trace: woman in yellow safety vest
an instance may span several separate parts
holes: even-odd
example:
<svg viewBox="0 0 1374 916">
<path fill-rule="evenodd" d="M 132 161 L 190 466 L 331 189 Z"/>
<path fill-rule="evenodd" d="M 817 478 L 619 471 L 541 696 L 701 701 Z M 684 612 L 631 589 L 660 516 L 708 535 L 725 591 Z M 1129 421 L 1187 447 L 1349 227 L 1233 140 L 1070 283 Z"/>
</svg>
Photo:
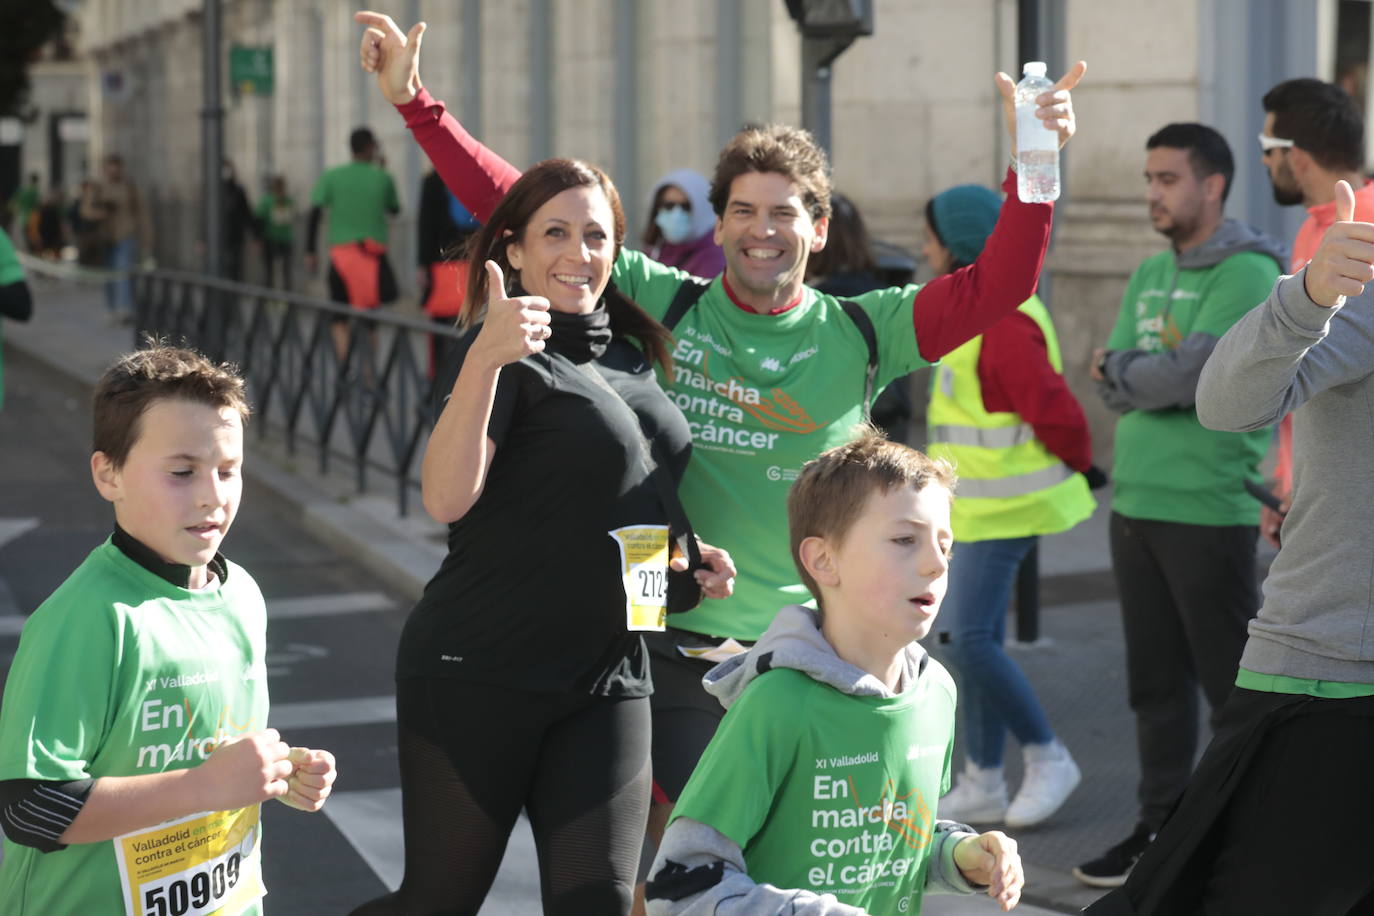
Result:
<svg viewBox="0 0 1374 916">
<path fill-rule="evenodd" d="M 1065 531 L 1090 516 L 1095 507 L 1086 474 L 1096 481 L 1102 476 L 1092 465 L 1089 429 L 1083 411 L 1065 383 L 1057 338 L 1048 311 L 1034 296 L 1014 314 L 949 354 L 934 369 L 928 414 L 930 455 L 951 460 L 960 478 L 952 518 L 956 545 L 942 618 L 950 639 L 944 654 L 962 680 L 960 702 L 968 763 L 952 791 L 939 802 L 940 817 L 967 822 L 997 822 L 1020 828 L 1043 822 L 1061 806 L 1080 780 L 1079 768 L 1055 734 L 1027 678 L 1003 648 L 1008 603 L 1018 568 L 1040 535 Z M 996 223 L 1001 196 L 974 184 L 944 190 L 927 204 L 923 253 L 938 276 L 973 263 Z M 1006 731 L 1011 730 L 1025 754 L 1025 777 L 1010 804 L 1002 769 Z"/>
</svg>

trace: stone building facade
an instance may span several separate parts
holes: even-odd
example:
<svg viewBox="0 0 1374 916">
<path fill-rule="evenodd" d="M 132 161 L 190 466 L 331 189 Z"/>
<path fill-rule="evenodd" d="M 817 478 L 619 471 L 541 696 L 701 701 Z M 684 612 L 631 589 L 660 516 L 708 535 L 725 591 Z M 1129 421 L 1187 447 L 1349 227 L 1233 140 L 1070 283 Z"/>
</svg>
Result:
<svg viewBox="0 0 1374 916">
<path fill-rule="evenodd" d="M 1065 188 L 1043 290 L 1060 328 L 1068 375 L 1092 417 L 1103 457 L 1110 446 L 1110 420 L 1097 407 L 1086 380 L 1089 353 L 1106 339 L 1130 270 L 1164 244 L 1147 223 L 1140 176 L 1145 138 L 1168 121 L 1201 120 L 1215 124 L 1231 141 L 1239 167 L 1229 211 L 1288 239 L 1303 215 L 1274 206 L 1255 146 L 1262 92 L 1280 79 L 1301 75 L 1335 76 L 1337 49 L 1361 0 L 1011 0 L 875 0 L 875 35 L 857 40 L 833 65 L 834 184 L 857 201 L 875 235 L 917 250 L 923 205 L 931 195 L 957 182 L 999 183 L 1009 152 L 991 75 L 1018 67 L 1018 17 L 1038 16 L 1043 51 L 1056 74 L 1078 57 L 1089 61 L 1089 77 L 1075 94 L 1082 129 L 1064 161 Z M 633 232 L 644 225 L 647 190 L 661 173 L 684 165 L 709 173 L 720 144 L 746 121 L 800 120 L 801 41 L 782 1 L 750 0 L 393 0 L 388 11 L 403 24 L 427 20 L 421 67 L 425 82 L 479 137 L 520 167 L 552 154 L 585 157 L 606 167 L 623 193 Z M 426 163 L 357 63 L 358 27 L 345 0 L 223 0 L 223 45 L 271 46 L 275 57 L 275 94 L 232 97 L 226 80 L 225 150 L 254 198 L 269 174 L 281 172 L 303 204 L 321 169 L 346 160 L 348 131 L 363 123 L 377 131 L 405 207 L 392 237 L 397 267 L 411 264 L 416 197 Z M 166 263 L 195 266 L 201 176 L 201 0 L 83 0 L 77 12 L 90 86 L 91 161 L 107 150 L 121 150 L 158 206 L 159 256 Z"/>
</svg>

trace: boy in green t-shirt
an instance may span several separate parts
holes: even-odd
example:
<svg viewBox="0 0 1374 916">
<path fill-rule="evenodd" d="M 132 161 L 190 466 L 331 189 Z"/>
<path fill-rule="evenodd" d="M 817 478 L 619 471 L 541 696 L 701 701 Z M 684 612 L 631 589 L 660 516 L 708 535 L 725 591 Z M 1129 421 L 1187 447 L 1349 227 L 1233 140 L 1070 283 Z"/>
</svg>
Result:
<svg viewBox="0 0 1374 916">
<path fill-rule="evenodd" d="M 160 347 L 128 354 L 108 369 L 95 390 L 92 474 L 97 491 L 114 505 L 115 530 L 27 620 L 0 706 L 0 825 L 7 836 L 0 868 L 0 901 L 7 916 L 67 913 L 257 914 L 261 912 L 260 802 L 274 797 L 303 811 L 320 810 L 335 778 L 334 758 L 326 751 L 287 746 L 267 723 L 264 602 L 251 576 L 217 552 L 239 508 L 244 422 L 249 412 L 241 377 L 191 351 Z"/>
<path fill-rule="evenodd" d="M 728 900 L 730 912 L 831 914 L 918 913 L 926 890 L 971 893 L 982 887 L 1006 910 L 1017 904 L 1024 879 L 1015 843 L 999 831 L 976 834 L 965 825 L 935 820 L 937 798 L 949 787 L 956 691 L 947 672 L 915 642 L 929 632 L 945 592 L 952 535 L 949 516 L 954 477 L 948 466 L 869 430 L 850 442 L 827 451 L 804 466 L 786 501 L 793 560 L 821 609 L 785 606 L 753 649 L 714 668 L 705 685 L 729 710 L 678 801 L 650 875 L 646 898 L 650 914 L 714 914 Z"/>
</svg>

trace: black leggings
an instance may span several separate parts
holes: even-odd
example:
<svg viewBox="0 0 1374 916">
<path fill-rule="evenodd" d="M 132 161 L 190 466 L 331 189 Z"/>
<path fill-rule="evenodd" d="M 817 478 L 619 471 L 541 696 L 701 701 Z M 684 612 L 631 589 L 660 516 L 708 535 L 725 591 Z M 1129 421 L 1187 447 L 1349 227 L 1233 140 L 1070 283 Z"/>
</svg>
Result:
<svg viewBox="0 0 1374 916">
<path fill-rule="evenodd" d="M 405 847 L 405 876 L 397 892 L 353 910 L 354 916 L 477 914 L 499 868 L 510 833 L 522 808 L 526 810 L 537 848 L 545 914 L 628 914 L 650 796 L 650 720 L 648 699 L 538 694 L 446 679 L 413 678 L 398 681 L 397 704 Z"/>
</svg>

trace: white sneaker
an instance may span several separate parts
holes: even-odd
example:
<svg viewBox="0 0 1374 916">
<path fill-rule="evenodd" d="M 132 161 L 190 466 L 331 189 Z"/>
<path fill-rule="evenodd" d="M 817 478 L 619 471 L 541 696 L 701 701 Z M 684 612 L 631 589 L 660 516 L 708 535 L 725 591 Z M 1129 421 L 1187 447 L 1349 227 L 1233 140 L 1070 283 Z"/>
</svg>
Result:
<svg viewBox="0 0 1374 916">
<path fill-rule="evenodd" d="M 969 763 L 962 774 L 956 777 L 955 786 L 937 803 L 937 816 L 941 819 L 951 820 L 965 823 L 1000 823 L 1008 809 L 1008 795 L 1002 768 L 978 768 Z"/>
<path fill-rule="evenodd" d="M 1021 786 L 1006 812 L 1005 824 L 1010 827 L 1023 828 L 1042 823 L 1058 810 L 1080 782 L 1081 772 L 1066 748 L 1057 740 L 1047 745 L 1025 747 L 1025 775 Z"/>
</svg>

